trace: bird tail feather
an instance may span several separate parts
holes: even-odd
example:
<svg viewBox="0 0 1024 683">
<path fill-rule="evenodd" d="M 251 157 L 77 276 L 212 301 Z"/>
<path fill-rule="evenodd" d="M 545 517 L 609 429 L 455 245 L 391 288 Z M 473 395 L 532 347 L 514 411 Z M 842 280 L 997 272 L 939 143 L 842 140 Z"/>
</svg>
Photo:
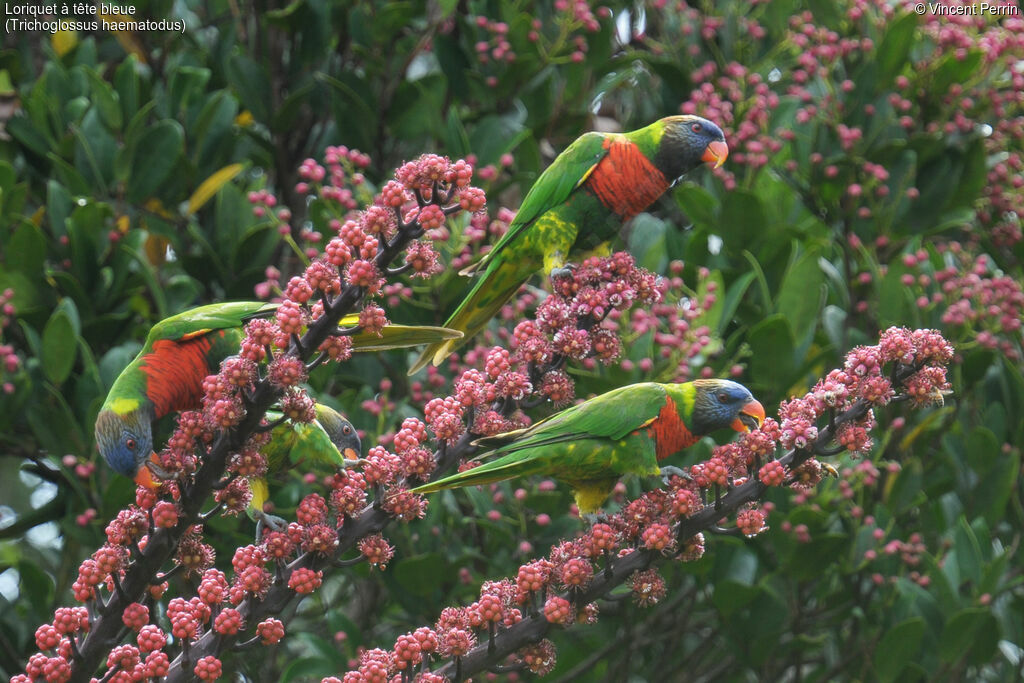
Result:
<svg viewBox="0 0 1024 683">
<path fill-rule="evenodd" d="M 445 489 L 461 488 L 466 486 L 483 485 L 494 483 L 534 473 L 538 468 L 538 463 L 531 458 L 523 458 L 521 453 L 517 453 L 515 459 L 510 461 L 503 458 L 463 471 L 413 489 L 412 492 L 419 494 L 426 494 Z"/>
<path fill-rule="evenodd" d="M 492 262 L 483 276 L 479 278 L 467 297 L 463 301 L 445 324 L 445 327 L 463 332 L 464 336 L 432 344 L 425 349 L 409 371 L 410 376 L 432 362 L 436 366 L 440 365 L 447 356 L 485 327 L 505 303 L 509 300 L 536 269 L 533 265 L 520 262 L 512 262 L 501 259 Z"/>
<path fill-rule="evenodd" d="M 427 344 L 437 344 L 460 339 L 464 336 L 461 331 L 444 327 L 428 326 L 410 326 L 394 324 L 390 324 L 381 329 L 380 335 L 363 332 L 353 335 L 353 350 L 360 352 L 378 351 L 403 348 Z"/>
</svg>

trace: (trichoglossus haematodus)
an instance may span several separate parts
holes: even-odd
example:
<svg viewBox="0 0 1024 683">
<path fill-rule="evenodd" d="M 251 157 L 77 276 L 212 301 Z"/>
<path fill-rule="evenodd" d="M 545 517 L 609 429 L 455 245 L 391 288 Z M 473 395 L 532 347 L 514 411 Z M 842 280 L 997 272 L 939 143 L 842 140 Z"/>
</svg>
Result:
<svg viewBox="0 0 1024 683">
<path fill-rule="evenodd" d="M 237 353 L 244 334 L 243 326 L 248 319 L 272 314 L 278 305 L 264 302 L 227 302 L 198 307 L 168 318 L 153 326 L 141 351 L 115 380 L 97 417 L 95 428 L 96 442 L 103 457 L 114 470 L 147 486 L 155 486 L 150 468 L 142 466 L 153 456 L 152 422 L 173 412 L 200 408 L 203 394 L 202 384 L 205 377 L 218 372 L 221 361 Z M 462 333 L 444 328 L 386 325 L 379 334 L 359 333 L 352 336 L 353 351 L 378 351 L 439 342 L 460 337 Z M 341 320 L 339 326 L 346 327 L 358 325 L 358 315 L 352 315 Z"/>
<path fill-rule="evenodd" d="M 355 428 L 343 414 L 318 402 L 315 406 L 316 419 L 309 423 L 296 423 L 284 422 L 272 428 L 270 441 L 261 450 L 267 462 L 266 476 L 248 478 L 252 495 L 247 512 L 250 518 L 276 529 L 285 525 L 283 520 L 265 512 L 264 506 L 269 496 L 268 480 L 283 474 L 290 467 L 300 467 L 305 471 L 335 470 L 358 463 L 361 455 L 361 441 Z M 268 411 L 266 418 L 271 424 L 283 417 L 280 412 Z"/>
<path fill-rule="evenodd" d="M 714 122 L 691 115 L 669 116 L 639 130 L 622 134 L 589 132 L 576 140 L 554 160 L 531 187 L 507 232 L 482 259 L 462 273 L 482 273 L 473 288 L 444 325 L 464 332 L 464 337 L 437 343 L 427 347 L 410 371 L 410 375 L 431 362 L 438 366 L 453 350 L 476 334 L 538 269 L 552 277 L 561 274 L 569 261 L 602 246 L 618 234 L 622 224 L 646 209 L 685 174 L 706 162 L 720 167 L 729 153 L 722 131 Z"/>
<path fill-rule="evenodd" d="M 571 485 L 579 511 L 586 514 L 599 509 L 622 475 L 654 476 L 661 474 L 660 462 L 694 444 L 703 436 L 728 428 L 742 433 L 760 427 L 766 417 L 763 407 L 743 385 L 727 380 L 708 379 L 676 384 L 640 383 L 618 388 L 557 413 L 527 428 L 477 440 L 476 444 L 491 449 L 478 459 L 494 457 L 481 465 L 413 489 L 415 493 L 425 494 L 444 489 L 492 483 L 526 475 L 544 475 Z"/>
</svg>

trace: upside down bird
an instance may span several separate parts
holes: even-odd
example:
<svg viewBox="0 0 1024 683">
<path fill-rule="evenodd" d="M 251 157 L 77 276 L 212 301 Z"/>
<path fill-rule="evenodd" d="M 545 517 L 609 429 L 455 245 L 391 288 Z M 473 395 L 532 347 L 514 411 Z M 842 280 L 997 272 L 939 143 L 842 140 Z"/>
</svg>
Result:
<svg viewBox="0 0 1024 683">
<path fill-rule="evenodd" d="M 98 414 L 95 426 L 95 437 L 100 452 L 112 469 L 147 486 L 156 486 L 148 463 L 153 455 L 152 422 L 173 412 L 200 408 L 203 394 L 202 384 L 205 377 L 218 372 L 221 361 L 237 352 L 244 335 L 243 325 L 250 318 L 272 314 L 278 304 L 259 302 L 226 302 L 198 307 L 168 318 L 153 326 L 141 351 L 115 380 Z M 461 336 L 461 333 L 443 328 L 388 325 L 383 328 L 380 335 L 359 333 L 352 336 L 354 351 L 377 351 L 437 342 Z M 342 327 L 358 324 L 358 315 L 351 315 L 340 321 Z"/>
<path fill-rule="evenodd" d="M 766 417 L 763 407 L 744 386 L 731 381 L 710 379 L 675 384 L 641 383 L 621 387 L 564 410 L 527 428 L 480 439 L 475 444 L 491 449 L 477 459 L 495 457 L 481 465 L 413 489 L 415 493 L 425 494 L 444 489 L 492 483 L 526 475 L 549 476 L 571 485 L 580 513 L 592 513 L 602 505 L 620 477 L 627 474 L 654 476 L 661 474 L 659 462 L 691 446 L 703 436 L 728 428 L 741 432 L 759 428 Z"/>
<path fill-rule="evenodd" d="M 538 269 L 550 276 L 562 275 L 569 260 L 601 246 L 616 235 L 621 225 L 647 208 L 684 175 L 704 162 L 719 167 L 729 154 L 721 129 L 711 121 L 689 114 L 666 117 L 642 129 L 622 134 L 589 132 L 576 140 L 556 158 L 531 187 L 508 230 L 491 251 L 462 274 L 482 273 L 478 281 L 444 326 L 464 332 L 464 336 L 430 345 L 410 370 L 411 375 L 430 362 L 439 365 L 451 352 L 474 336 Z"/>
<path fill-rule="evenodd" d="M 361 455 L 361 441 L 354 427 L 344 415 L 318 402 L 315 406 L 316 420 L 309 423 L 282 423 L 273 428 L 269 442 L 262 450 L 267 462 L 267 472 L 265 476 L 248 478 L 252 495 L 247 512 L 250 518 L 277 531 L 287 525 L 283 520 L 264 511 L 264 506 L 269 497 L 268 480 L 284 474 L 288 468 L 303 465 L 303 470 L 327 468 L 336 470 L 357 464 Z M 281 417 L 280 413 L 268 411 L 267 418 L 272 424 Z"/>
</svg>

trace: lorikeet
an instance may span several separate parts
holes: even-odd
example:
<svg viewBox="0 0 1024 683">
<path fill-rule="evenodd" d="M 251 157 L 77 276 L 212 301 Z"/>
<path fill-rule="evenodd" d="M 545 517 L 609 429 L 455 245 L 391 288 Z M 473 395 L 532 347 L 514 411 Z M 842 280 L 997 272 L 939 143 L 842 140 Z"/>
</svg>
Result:
<svg viewBox="0 0 1024 683">
<path fill-rule="evenodd" d="M 268 479 L 284 472 L 286 468 L 298 465 L 326 466 L 337 469 L 356 463 L 361 455 L 361 442 L 355 428 L 344 416 L 328 406 L 316 403 L 316 420 L 309 424 L 284 422 L 271 430 L 271 439 L 262 451 L 267 460 L 267 477 L 251 477 L 249 481 L 252 495 L 248 510 L 249 518 L 277 529 L 281 524 L 280 519 L 264 512 L 263 507 L 269 495 Z M 280 413 L 268 411 L 267 419 L 272 422 L 281 417 Z"/>
<path fill-rule="evenodd" d="M 95 427 L 95 436 L 100 452 L 114 470 L 145 485 L 154 485 L 149 468 L 141 466 L 152 456 L 152 422 L 172 412 L 200 408 L 203 378 L 218 371 L 222 360 L 237 352 L 244 335 L 243 325 L 249 318 L 272 314 L 277 304 L 261 302 L 228 302 L 198 307 L 168 318 L 153 326 L 141 351 L 116 379 L 98 415 Z M 460 332 L 437 327 L 390 325 L 384 328 L 381 336 L 362 333 L 352 336 L 355 351 L 377 351 L 437 342 L 461 336 Z M 352 315 L 339 322 L 342 327 L 358 324 L 357 316 Z"/>
<path fill-rule="evenodd" d="M 454 349 L 474 336 L 535 272 L 542 268 L 545 274 L 560 274 L 570 259 L 602 245 L 616 235 L 622 223 L 641 213 L 684 175 L 706 161 L 720 167 L 729 153 L 721 129 L 711 121 L 691 115 L 669 116 L 639 130 L 622 134 L 587 133 L 576 140 L 554 160 L 531 187 L 508 231 L 482 259 L 462 273 L 483 272 L 481 277 L 444 326 L 464 332 L 464 337 L 431 344 L 410 371 L 411 375 L 431 361 L 438 366 Z"/>
<path fill-rule="evenodd" d="M 526 475 L 544 475 L 563 481 L 573 488 L 576 503 L 581 513 L 590 513 L 600 507 L 622 475 L 632 474 L 644 476 L 660 474 L 659 462 L 696 443 L 701 437 L 728 427 L 742 433 L 761 426 L 765 416 L 764 409 L 745 387 L 732 381 L 711 379 L 677 384 L 639 383 L 616 389 L 569 408 L 524 429 L 478 440 L 477 444 L 493 449 L 479 457 L 500 456 L 476 467 L 413 489 L 417 493 L 424 494 L 443 489 L 486 484 Z"/>
</svg>

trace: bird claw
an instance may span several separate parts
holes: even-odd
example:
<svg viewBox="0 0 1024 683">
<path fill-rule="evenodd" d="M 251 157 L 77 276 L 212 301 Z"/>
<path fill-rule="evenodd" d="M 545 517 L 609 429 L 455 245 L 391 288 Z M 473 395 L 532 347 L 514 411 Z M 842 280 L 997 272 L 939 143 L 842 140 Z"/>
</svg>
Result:
<svg viewBox="0 0 1024 683">
<path fill-rule="evenodd" d="M 676 476 L 689 481 L 692 481 L 692 477 L 685 471 L 675 466 L 666 466 L 660 468 L 660 474 L 664 485 L 667 486 L 670 484 L 671 477 Z"/>
<path fill-rule="evenodd" d="M 360 467 L 367 465 L 370 462 L 364 458 L 358 458 L 356 459 L 346 459 L 343 465 L 342 464 L 342 469 L 346 469 Z"/>
<path fill-rule="evenodd" d="M 579 516 L 591 527 L 598 523 L 608 523 L 610 517 L 603 511 L 590 513 L 584 513 Z"/>
<path fill-rule="evenodd" d="M 563 266 L 554 268 L 550 271 L 549 276 L 550 280 L 553 282 L 558 279 L 573 279 L 575 275 L 576 265 L 570 263 Z"/>
<path fill-rule="evenodd" d="M 256 513 L 257 520 L 256 527 L 256 542 L 259 543 L 262 539 L 264 527 L 268 528 L 272 531 L 283 531 L 288 527 L 288 522 L 283 518 L 261 511 Z"/>
</svg>

